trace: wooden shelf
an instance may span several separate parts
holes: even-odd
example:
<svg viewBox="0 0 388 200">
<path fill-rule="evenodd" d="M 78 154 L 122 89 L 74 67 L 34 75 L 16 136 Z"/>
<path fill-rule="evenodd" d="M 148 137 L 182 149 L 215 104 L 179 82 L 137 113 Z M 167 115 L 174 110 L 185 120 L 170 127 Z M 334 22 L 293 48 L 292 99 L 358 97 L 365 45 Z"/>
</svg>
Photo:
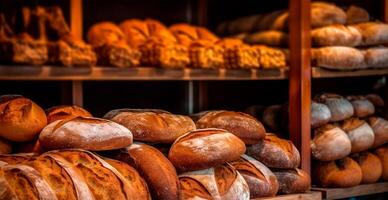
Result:
<svg viewBox="0 0 388 200">
<path fill-rule="evenodd" d="M 321 192 L 314 192 L 310 191 L 310 192 L 300 194 L 296 194 L 280 195 L 273 197 L 269 197 L 253 199 L 251 200 L 321 200 Z"/>
<path fill-rule="evenodd" d="M 312 70 L 312 77 L 315 78 L 333 78 L 350 77 L 354 77 L 373 76 L 383 76 L 388 75 L 388 67 L 384 69 L 365 69 L 359 70 L 345 71 L 331 70 L 317 67 L 313 67 Z"/>
<path fill-rule="evenodd" d="M 168 69 L 147 67 L 125 68 L 124 69 L 108 67 L 95 67 L 89 68 L 83 67 L 71 68 L 51 66 L 0 66 L 0 80 L 94 80 L 98 81 L 111 80 L 115 80 L 119 81 L 124 80 L 278 80 L 287 79 L 288 75 L 288 69 L 249 69 L 245 70 L 241 69 L 192 69 L 188 68 L 182 69 Z"/>
<path fill-rule="evenodd" d="M 322 192 L 322 198 L 325 199 L 339 199 L 353 197 L 367 195 L 376 194 L 381 193 L 388 192 L 388 182 L 382 182 L 380 183 L 359 185 L 354 187 L 348 188 L 312 188 L 313 191 L 318 191 Z"/>
</svg>

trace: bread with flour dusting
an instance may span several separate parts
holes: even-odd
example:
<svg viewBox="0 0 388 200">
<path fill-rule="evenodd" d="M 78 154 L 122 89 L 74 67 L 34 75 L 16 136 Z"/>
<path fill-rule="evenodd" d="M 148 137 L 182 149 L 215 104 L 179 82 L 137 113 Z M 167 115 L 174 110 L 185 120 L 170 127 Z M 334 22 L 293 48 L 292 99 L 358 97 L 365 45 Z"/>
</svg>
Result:
<svg viewBox="0 0 388 200">
<path fill-rule="evenodd" d="M 368 118 L 369 124 L 373 130 L 374 134 L 374 142 L 372 148 L 375 148 L 380 146 L 383 145 L 388 142 L 388 121 L 382 118 L 378 117 L 370 117 L 369 120 Z"/>
<path fill-rule="evenodd" d="M 360 152 L 368 149 L 372 147 L 374 143 L 374 134 L 373 130 L 366 121 L 358 119 L 359 118 L 349 118 L 342 123 L 342 127 L 341 127 L 347 134 L 350 140 L 352 145 L 352 149 L 351 152 L 354 153 Z"/>
<path fill-rule="evenodd" d="M 180 190 L 181 200 L 196 200 L 200 199 L 202 200 L 206 199 L 219 200 L 250 200 L 249 188 L 246 182 L 239 172 L 235 170 L 232 166 L 228 164 L 223 165 L 219 165 L 213 168 L 195 171 L 184 173 L 179 176 L 180 186 Z"/>
<path fill-rule="evenodd" d="M 363 96 L 348 96 L 347 98 L 351 103 L 354 109 L 354 116 L 357 117 L 366 117 L 375 113 L 375 108 L 373 104 L 367 98 Z"/>
<path fill-rule="evenodd" d="M 351 103 L 345 98 L 336 94 L 327 93 L 316 96 L 314 99 L 316 102 L 325 104 L 329 109 L 331 114 L 331 118 L 330 121 L 333 122 L 341 121 L 350 117 L 354 115 L 354 109 Z"/>
<path fill-rule="evenodd" d="M 331 115 L 330 109 L 324 104 L 315 102 L 313 101 L 311 104 L 311 126 L 312 128 L 316 128 L 323 125 L 327 124 L 330 121 Z"/>
<path fill-rule="evenodd" d="M 210 129 L 200 129 L 187 133 L 176 140 L 172 146 L 169 152 L 168 158 L 178 170 L 182 172 L 205 169 L 238 159 L 241 155 L 245 153 L 246 148 L 243 141 L 233 134 L 225 130 L 209 128 Z"/>
<path fill-rule="evenodd" d="M 303 193 L 304 193 L 310 189 L 311 183 L 311 179 L 309 174 L 301 169 L 296 168 L 294 169 L 274 169 L 273 172 L 275 175 L 279 183 L 279 189 L 278 193 L 282 194 Z"/>
<path fill-rule="evenodd" d="M 44 128 L 39 137 L 40 144 L 46 149 L 56 149 L 77 148 L 96 151 L 105 150 L 109 150 L 123 148 L 131 144 L 132 144 L 132 134 L 128 129 L 119 124 L 108 120 L 96 118 L 91 118 L 78 117 L 70 119 L 55 121 Z"/>
</svg>

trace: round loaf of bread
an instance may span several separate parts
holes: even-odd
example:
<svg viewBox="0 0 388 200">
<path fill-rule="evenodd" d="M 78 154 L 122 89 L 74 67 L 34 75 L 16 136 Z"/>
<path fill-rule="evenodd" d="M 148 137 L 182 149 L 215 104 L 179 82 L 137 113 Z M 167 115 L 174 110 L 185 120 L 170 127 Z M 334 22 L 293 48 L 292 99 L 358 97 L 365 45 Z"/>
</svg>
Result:
<svg viewBox="0 0 388 200">
<path fill-rule="evenodd" d="M 68 106 L 64 105 L 62 106 L 58 106 L 52 107 L 46 110 L 47 119 L 48 123 L 49 124 L 57 120 L 64 120 L 77 117 L 92 117 L 92 116 L 89 112 L 82 108 L 74 105 L 72 106 Z"/>
<path fill-rule="evenodd" d="M 173 144 L 169 152 L 168 158 L 178 170 L 182 172 L 205 169 L 238 159 L 241 155 L 245 153 L 246 147 L 242 140 L 226 130 L 209 128 L 210 129 L 200 129 L 192 131 L 178 138 Z"/>
<path fill-rule="evenodd" d="M 347 98 L 351 103 L 354 109 L 354 116 L 356 117 L 360 117 L 360 118 L 375 114 L 375 109 L 373 104 L 363 96 L 348 96 Z"/>
<path fill-rule="evenodd" d="M 315 61 L 317 66 L 319 67 L 336 70 L 345 70 L 362 69 L 367 67 L 364 61 L 364 56 L 363 52 L 355 48 L 342 46 L 331 46 L 327 47 L 322 47 L 316 50 L 314 54 Z"/>
<path fill-rule="evenodd" d="M 360 166 L 352 159 L 348 157 L 339 160 L 327 162 L 319 162 L 315 165 L 314 170 L 314 177 L 317 184 L 323 187 L 352 187 L 360 184 L 362 180 L 362 171 Z"/>
<path fill-rule="evenodd" d="M 352 5 L 346 10 L 347 20 L 347 24 L 356 24 L 370 21 L 370 17 L 368 11 L 363 8 L 353 5 Z"/>
<path fill-rule="evenodd" d="M 175 169 L 169 160 L 159 151 L 155 148 L 151 146 L 145 144 L 139 143 L 135 143 L 125 149 L 118 150 L 114 156 L 114 158 L 122 161 L 134 167 L 145 180 L 146 181 L 151 192 L 152 198 L 155 199 L 166 200 L 179 199 L 179 182 L 177 174 Z"/>
<path fill-rule="evenodd" d="M 52 123 L 45 127 L 40 134 L 39 141 L 44 148 L 49 150 L 56 149 L 77 148 L 96 151 L 117 149 L 126 147 L 132 144 L 132 134 L 128 129 L 114 122 L 108 120 L 96 118 L 91 118 L 78 117 L 66 120 L 59 120 Z"/>
<path fill-rule="evenodd" d="M 275 134 L 267 133 L 266 137 L 258 143 L 247 147 L 247 155 L 251 156 L 261 162 L 268 167 L 273 168 L 289 169 L 298 167 L 300 163 L 300 155 L 298 151 L 291 141 L 279 138 Z"/>
<path fill-rule="evenodd" d="M 265 130 L 262 124 L 256 119 L 250 115 L 241 112 L 225 111 L 210 111 L 204 112 L 200 118 L 196 121 L 196 125 L 198 129 L 205 128 L 217 128 L 226 130 L 240 138 L 246 144 L 255 144 L 265 137 Z"/>
<path fill-rule="evenodd" d="M 262 197 L 275 196 L 278 190 L 279 186 L 277 179 L 270 169 L 268 169 L 265 165 L 251 157 L 246 155 L 243 155 L 237 160 L 229 163 L 243 176 L 249 187 L 250 195 L 251 199 Z"/>
<path fill-rule="evenodd" d="M 342 9 L 338 7 L 334 4 L 323 2 L 315 2 L 311 3 L 311 24 L 312 28 L 322 27 L 325 26 L 335 24 L 345 24 L 346 22 L 346 14 Z"/>
<path fill-rule="evenodd" d="M 364 51 L 365 61 L 366 65 L 370 68 L 386 68 L 386 64 L 388 61 L 388 55 L 387 57 L 388 52 L 388 48 L 382 47 L 373 47 L 369 48 Z"/>
<path fill-rule="evenodd" d="M 388 181 L 388 145 L 385 145 L 380 147 L 375 150 L 375 153 L 379 158 L 382 164 L 383 169 L 382 176 L 381 175 L 382 180 L 387 181 Z"/>
<path fill-rule="evenodd" d="M 311 183 L 311 179 L 309 174 L 301 169 L 296 168 L 294 169 L 274 169 L 274 173 L 279 183 L 279 189 L 278 193 L 283 194 L 304 193 L 310 189 Z"/>
<path fill-rule="evenodd" d="M 157 143 L 173 143 L 177 138 L 186 133 L 196 128 L 194 122 L 189 117 L 181 115 L 175 115 L 163 110 L 135 109 L 120 109 L 116 110 L 113 110 L 107 113 L 103 118 L 109 119 L 122 125 L 131 130 L 135 140 L 139 141 Z"/>
<path fill-rule="evenodd" d="M 386 34 L 388 31 L 388 25 L 384 23 L 376 22 L 364 22 L 366 23 L 361 23 L 353 26 L 356 28 L 361 32 L 362 36 L 362 40 L 363 45 L 373 45 L 384 44 L 388 43 L 388 35 Z"/>
<path fill-rule="evenodd" d="M 96 47 L 101 46 L 105 44 L 112 43 L 120 41 L 125 40 L 125 38 L 124 34 L 120 29 L 118 26 L 111 22 L 105 22 L 107 21 L 103 22 L 100 22 L 93 25 L 89 30 L 87 36 L 88 41 L 92 46 Z"/>
<path fill-rule="evenodd" d="M 365 96 L 366 98 L 367 99 L 374 105 L 375 109 L 375 111 L 376 115 L 380 116 L 384 116 L 385 110 L 384 105 L 385 105 L 384 101 L 379 95 L 375 94 L 369 94 Z"/>
<path fill-rule="evenodd" d="M 220 165 L 213 168 L 202 170 L 189 172 L 179 175 L 180 187 L 181 200 L 207 199 L 218 200 L 250 200 L 249 188 L 243 177 L 242 177 L 238 171 L 228 164 Z"/>
<path fill-rule="evenodd" d="M 366 184 L 374 183 L 378 181 L 380 178 L 382 174 L 382 164 L 379 158 L 375 155 L 369 152 L 364 151 L 366 152 L 357 153 L 351 156 L 360 166 L 362 171 L 362 179 L 361 183 Z"/>
<path fill-rule="evenodd" d="M 327 26 L 315 29 L 311 31 L 311 36 L 313 45 L 318 46 L 356 46 L 360 45 L 362 41 L 362 37 L 360 32 L 356 28 L 352 27 L 347 27 L 343 25 L 330 25 L 332 26 Z"/>
<path fill-rule="evenodd" d="M 331 124 L 327 124 L 319 128 L 314 131 L 314 138 L 312 139 L 311 146 L 312 155 L 314 159 L 324 161 L 331 161 L 343 158 L 347 156 L 351 153 L 351 142 L 346 133 L 340 128 Z"/>
<path fill-rule="evenodd" d="M 354 110 L 352 105 L 348 100 L 343 97 L 339 95 L 333 94 L 323 94 L 321 95 L 316 97 L 315 99 L 317 102 L 325 104 L 329 109 L 331 114 L 331 118 L 330 121 L 333 122 L 341 121 L 345 119 L 349 118 L 354 115 Z"/>
<path fill-rule="evenodd" d="M 324 104 L 315 102 L 312 102 L 311 107 L 311 126 L 312 128 L 316 128 L 326 124 L 330 121 L 331 117 L 331 113 L 329 108 Z"/>
<path fill-rule="evenodd" d="M 11 141 L 18 142 L 22 142 L 31 140 L 36 137 L 39 132 L 45 127 L 47 123 L 47 119 L 44 111 L 39 106 L 29 99 L 16 95 L 8 95 L 0 97 L 0 137 L 3 137 Z"/>
<path fill-rule="evenodd" d="M 245 37 L 244 38 L 244 42 L 245 42 L 249 44 L 262 44 L 270 46 L 288 46 L 288 40 L 289 42 L 288 34 L 281 31 L 271 30 L 267 31 L 261 31 L 256 33 L 250 34 Z"/>
<path fill-rule="evenodd" d="M 0 138 L 0 154 L 10 154 L 12 151 L 12 147 L 11 143 L 6 140 L 2 138 Z"/>
<path fill-rule="evenodd" d="M 341 128 L 346 132 L 350 140 L 352 145 L 352 148 L 351 152 L 354 153 L 360 152 L 368 149 L 372 147 L 374 143 L 374 133 L 372 129 L 366 121 L 358 119 L 359 118 L 351 118 L 344 121 Z"/>
<path fill-rule="evenodd" d="M 369 120 L 369 124 L 373 130 L 374 134 L 374 142 L 372 148 L 375 148 L 380 146 L 383 145 L 388 142 L 388 121 L 382 118 L 378 117 L 370 117 Z"/>
</svg>

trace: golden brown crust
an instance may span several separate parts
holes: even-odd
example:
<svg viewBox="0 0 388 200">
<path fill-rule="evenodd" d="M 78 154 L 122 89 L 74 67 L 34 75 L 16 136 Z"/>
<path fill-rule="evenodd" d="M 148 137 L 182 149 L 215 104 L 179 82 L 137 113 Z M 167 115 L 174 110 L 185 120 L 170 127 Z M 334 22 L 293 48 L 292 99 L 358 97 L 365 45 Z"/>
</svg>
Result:
<svg viewBox="0 0 388 200">
<path fill-rule="evenodd" d="M 180 172 L 204 169 L 238 159 L 246 150 L 245 145 L 238 137 L 227 131 L 219 129 L 199 129 L 187 133 L 176 140 L 172 146 L 169 153 L 169 159 Z"/>
<path fill-rule="evenodd" d="M 363 8 L 353 5 L 352 5 L 346 10 L 347 20 L 347 24 L 354 24 L 366 22 L 370 21 L 370 17 L 368 11 Z"/>
<path fill-rule="evenodd" d="M 180 186 L 180 199 L 183 200 L 188 200 L 198 198 L 202 200 L 211 200 L 213 199 L 211 195 L 207 190 L 200 182 L 195 180 L 195 179 L 187 177 L 181 177 L 183 178 L 179 178 Z"/>
<path fill-rule="evenodd" d="M 147 40 L 149 36 L 149 33 L 148 29 L 147 24 L 140 20 L 136 19 L 132 19 L 124 21 L 120 24 L 120 28 L 123 32 L 126 37 L 127 42 L 131 48 L 137 48 Z"/>
<path fill-rule="evenodd" d="M 265 129 L 263 125 L 258 120 L 251 116 L 247 114 L 241 112 L 227 111 L 211 111 L 206 113 L 206 114 L 196 121 L 197 128 L 217 128 L 226 130 L 232 133 L 238 137 L 247 144 L 255 144 L 265 137 Z"/>
<path fill-rule="evenodd" d="M 334 4 L 323 2 L 313 2 L 311 5 L 311 24 L 312 28 L 321 27 L 334 24 L 345 24 L 346 22 L 346 14 L 342 9 L 338 7 Z"/>
<path fill-rule="evenodd" d="M 327 26 L 324 27 L 315 29 L 311 31 L 312 43 L 316 46 L 358 46 L 361 44 L 362 40 L 362 36 L 360 32 L 355 28 L 350 26 L 338 25 L 339 24 L 335 25 Z"/>
<path fill-rule="evenodd" d="M 199 39 L 199 37 L 198 35 L 195 27 L 185 23 L 179 23 L 181 24 L 176 24 L 172 25 L 169 29 L 174 35 L 177 39 L 179 43 L 187 47 L 188 47 L 192 44 L 191 43 Z"/>
<path fill-rule="evenodd" d="M 317 66 L 330 69 L 343 70 L 359 69 L 366 68 L 366 66 L 363 53 L 359 50 L 355 48 L 350 47 L 338 46 L 332 46 L 330 47 L 322 47 L 317 49 L 315 57 Z"/>
<path fill-rule="evenodd" d="M 388 181 L 388 145 L 383 145 L 385 146 L 382 146 L 377 149 L 376 149 L 374 153 L 378 156 L 382 164 L 383 170 L 382 174 L 381 179 L 385 181 Z"/>
<path fill-rule="evenodd" d="M 30 160 L 37 156 L 37 154 L 31 153 L 21 153 L 17 154 L 0 154 L 0 161 L 10 164 L 18 164 L 29 161 Z"/>
<path fill-rule="evenodd" d="M 20 96 L 16 97 L 9 98 L 6 96 L 0 96 L 0 136 L 12 141 L 20 142 L 32 140 L 43 128 L 47 123 L 47 119 L 45 114 L 43 110 L 39 106 L 29 99 Z"/>
<path fill-rule="evenodd" d="M 383 145 L 388 142 L 388 121 L 382 118 L 378 117 L 370 117 L 369 119 L 369 123 L 374 133 L 374 143 L 372 147 L 373 148 L 379 147 L 379 146 Z"/>
<path fill-rule="evenodd" d="M 382 174 L 382 164 L 379 158 L 375 155 L 371 153 L 367 152 L 360 152 L 362 153 L 355 154 L 351 156 L 360 166 L 362 171 L 362 179 L 361 183 L 366 184 L 374 183 L 378 181 Z"/>
<path fill-rule="evenodd" d="M 190 67 L 197 68 L 218 68 L 223 67 L 225 63 L 224 58 L 224 49 L 218 45 L 208 41 L 204 40 L 199 40 L 192 42 L 188 50 L 189 50 Z"/>
<path fill-rule="evenodd" d="M 88 42 L 94 47 L 100 46 L 109 43 L 114 43 L 120 41 L 125 40 L 125 38 L 124 34 L 120 29 L 118 26 L 111 22 L 101 22 L 94 24 L 89 30 L 87 36 Z"/>
<path fill-rule="evenodd" d="M 92 117 L 92 115 L 86 110 L 80 107 L 74 105 L 72 106 L 61 105 L 63 106 L 58 106 L 52 107 L 46 110 L 47 117 L 48 123 L 49 124 L 57 120 L 61 120 L 73 118 L 80 116 L 81 117 Z"/>
<path fill-rule="evenodd" d="M 311 183 L 311 179 L 309 174 L 301 169 L 296 168 L 294 169 L 274 169 L 274 173 L 276 176 L 279 183 L 279 191 L 278 193 L 282 194 L 303 193 L 304 193 L 310 189 Z"/>
<path fill-rule="evenodd" d="M 388 37 L 386 33 L 388 30 L 388 25 L 383 23 L 375 22 L 364 22 L 366 23 L 362 23 L 352 26 L 354 27 L 360 31 L 362 35 L 362 44 L 365 45 L 371 45 L 386 44 L 388 41 Z"/>
</svg>

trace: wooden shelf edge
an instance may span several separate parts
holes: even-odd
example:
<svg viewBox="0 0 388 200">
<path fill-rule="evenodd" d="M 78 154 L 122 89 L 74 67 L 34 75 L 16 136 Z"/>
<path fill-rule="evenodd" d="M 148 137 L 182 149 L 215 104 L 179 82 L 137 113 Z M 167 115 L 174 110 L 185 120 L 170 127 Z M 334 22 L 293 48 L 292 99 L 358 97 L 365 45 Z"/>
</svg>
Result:
<svg viewBox="0 0 388 200">
<path fill-rule="evenodd" d="M 252 199 L 250 200 L 321 200 L 321 192 L 318 192 L 310 191 L 306 193 L 296 194 L 280 195 L 273 197 L 267 197 Z"/>
<path fill-rule="evenodd" d="M 346 188 L 313 188 L 310 190 L 322 192 L 322 198 L 325 199 L 339 199 L 351 197 L 361 196 L 375 194 L 381 193 L 388 192 L 388 182 L 379 182 L 381 183 L 367 184 L 359 185 L 354 187 Z"/>
<path fill-rule="evenodd" d="M 288 68 L 278 69 L 192 69 L 188 68 L 180 69 L 169 69 L 146 67 L 125 68 L 101 67 L 94 67 L 90 68 L 82 67 L 71 68 L 54 66 L 0 66 L 0 80 L 65 80 L 77 81 L 88 80 L 98 81 L 111 80 L 115 80 L 119 81 L 124 80 L 203 80 L 286 80 L 288 77 Z"/>
<path fill-rule="evenodd" d="M 331 70 L 318 67 L 313 67 L 312 70 L 312 74 L 313 78 L 332 78 L 351 77 L 355 77 L 374 76 L 381 76 L 388 75 L 388 68 L 364 69 L 347 71 Z"/>
</svg>

